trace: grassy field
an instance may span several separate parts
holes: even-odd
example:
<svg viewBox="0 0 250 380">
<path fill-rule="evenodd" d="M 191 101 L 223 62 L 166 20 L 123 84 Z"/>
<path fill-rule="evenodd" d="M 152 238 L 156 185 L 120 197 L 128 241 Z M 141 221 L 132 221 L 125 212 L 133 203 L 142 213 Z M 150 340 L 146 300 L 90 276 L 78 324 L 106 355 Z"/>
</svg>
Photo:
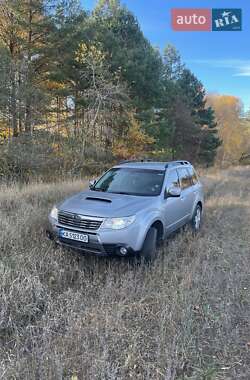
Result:
<svg viewBox="0 0 250 380">
<path fill-rule="evenodd" d="M 250 251 L 250 167 L 204 173 L 203 180 L 206 190 L 206 211 L 202 232 L 195 238 L 188 232 L 179 233 L 163 247 L 156 262 L 149 267 L 132 265 L 124 260 L 88 257 L 56 248 L 44 236 L 44 228 L 48 212 L 54 203 L 71 193 L 79 191 L 85 184 L 80 182 L 49 184 L 36 184 L 21 188 L 17 186 L 0 189 L 0 379 L 79 379 L 111 379 L 156 379 L 172 380 L 195 379 L 199 380 L 228 379 L 250 379 L 249 285 Z"/>
</svg>

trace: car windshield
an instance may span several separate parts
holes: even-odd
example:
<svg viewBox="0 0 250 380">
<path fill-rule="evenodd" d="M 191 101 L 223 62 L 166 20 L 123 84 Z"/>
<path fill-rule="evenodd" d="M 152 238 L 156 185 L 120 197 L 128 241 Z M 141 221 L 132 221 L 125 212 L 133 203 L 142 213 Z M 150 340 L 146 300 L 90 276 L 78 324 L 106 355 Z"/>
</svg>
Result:
<svg viewBox="0 0 250 380">
<path fill-rule="evenodd" d="M 146 196 L 158 196 L 161 192 L 165 171 L 159 170 L 144 169 L 130 168 L 113 168 L 103 175 L 92 188 L 92 190 L 106 192 L 111 193 L 131 195 Z"/>
</svg>

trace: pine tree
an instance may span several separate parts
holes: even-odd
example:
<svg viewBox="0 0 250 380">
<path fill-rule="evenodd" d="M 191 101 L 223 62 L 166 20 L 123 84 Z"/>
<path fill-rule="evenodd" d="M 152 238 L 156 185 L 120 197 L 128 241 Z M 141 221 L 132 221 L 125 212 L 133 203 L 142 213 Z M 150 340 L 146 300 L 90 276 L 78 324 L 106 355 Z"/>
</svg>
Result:
<svg viewBox="0 0 250 380">
<path fill-rule="evenodd" d="M 184 97 L 186 102 L 190 108 L 191 114 L 195 124 L 199 128 L 198 141 L 196 142 L 197 148 L 197 159 L 208 164 L 213 164 L 216 154 L 216 149 L 220 146 L 221 142 L 218 136 L 218 132 L 216 128 L 217 124 L 216 124 L 214 112 L 211 107 L 206 107 L 206 93 L 204 87 L 200 81 L 192 74 L 190 70 L 184 69 L 179 80 L 178 79 L 178 84 Z"/>
</svg>

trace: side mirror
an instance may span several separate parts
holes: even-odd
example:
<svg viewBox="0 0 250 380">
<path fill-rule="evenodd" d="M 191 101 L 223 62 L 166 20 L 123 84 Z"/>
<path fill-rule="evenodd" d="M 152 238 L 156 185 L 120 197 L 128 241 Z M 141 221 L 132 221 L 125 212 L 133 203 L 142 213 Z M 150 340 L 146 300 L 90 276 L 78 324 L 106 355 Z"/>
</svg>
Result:
<svg viewBox="0 0 250 380">
<path fill-rule="evenodd" d="M 181 189 L 180 187 L 176 187 L 174 186 L 170 188 L 169 187 L 168 192 L 166 189 L 165 198 L 174 197 L 180 197 L 181 193 Z"/>
<path fill-rule="evenodd" d="M 89 180 L 89 189 L 91 190 L 93 188 L 97 181 L 95 179 L 93 180 Z"/>
</svg>

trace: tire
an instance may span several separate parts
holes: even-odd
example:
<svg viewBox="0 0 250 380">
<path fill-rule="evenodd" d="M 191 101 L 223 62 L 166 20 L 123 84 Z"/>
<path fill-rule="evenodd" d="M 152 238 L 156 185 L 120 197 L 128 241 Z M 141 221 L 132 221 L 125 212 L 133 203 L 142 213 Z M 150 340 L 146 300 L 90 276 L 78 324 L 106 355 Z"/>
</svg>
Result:
<svg viewBox="0 0 250 380">
<path fill-rule="evenodd" d="M 153 227 L 151 227 L 147 233 L 140 255 L 141 259 L 145 261 L 145 262 L 149 262 L 153 261 L 156 257 L 157 245 L 157 229 Z"/>
<path fill-rule="evenodd" d="M 193 232 L 197 233 L 200 230 L 202 222 L 202 209 L 200 205 L 198 204 L 196 207 L 191 221 L 191 225 Z"/>
</svg>

